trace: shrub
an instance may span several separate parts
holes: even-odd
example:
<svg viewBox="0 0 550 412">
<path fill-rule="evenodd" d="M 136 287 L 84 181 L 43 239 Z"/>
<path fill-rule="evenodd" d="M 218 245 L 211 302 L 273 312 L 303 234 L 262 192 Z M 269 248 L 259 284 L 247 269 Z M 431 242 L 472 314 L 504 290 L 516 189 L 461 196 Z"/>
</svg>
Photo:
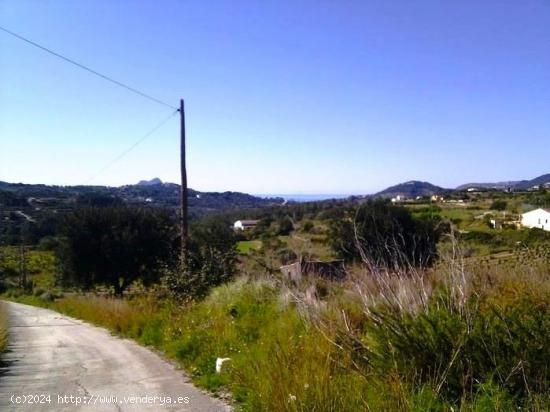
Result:
<svg viewBox="0 0 550 412">
<path fill-rule="evenodd" d="M 277 226 L 277 235 L 282 236 L 286 236 L 290 234 L 294 229 L 294 226 L 292 221 L 289 217 L 285 216 L 285 217 L 279 220 Z"/>
<path fill-rule="evenodd" d="M 550 232 L 537 228 L 533 228 L 526 231 L 525 244 L 529 246 L 533 246 L 550 243 Z"/>
<path fill-rule="evenodd" d="M 232 279 L 235 272 L 235 266 L 237 255 L 237 240 L 234 232 L 224 220 L 216 217 L 209 217 L 193 225 L 189 242 L 189 259 L 185 266 L 177 270 L 169 270 L 165 277 L 166 284 L 177 298 L 196 298 L 205 296 L 212 287 L 220 285 Z"/>
<path fill-rule="evenodd" d="M 461 239 L 464 241 L 471 241 L 481 243 L 492 243 L 495 239 L 495 234 L 493 233 L 482 231 L 472 230 L 468 232 L 460 235 Z"/>
<path fill-rule="evenodd" d="M 307 233 L 312 231 L 313 227 L 314 229 L 314 224 L 310 221 L 306 221 L 303 225 L 302 230 Z"/>
<path fill-rule="evenodd" d="M 508 204 L 507 201 L 499 199 L 500 200 L 494 200 L 490 206 L 490 209 L 495 210 L 502 211 L 506 210 Z"/>
</svg>

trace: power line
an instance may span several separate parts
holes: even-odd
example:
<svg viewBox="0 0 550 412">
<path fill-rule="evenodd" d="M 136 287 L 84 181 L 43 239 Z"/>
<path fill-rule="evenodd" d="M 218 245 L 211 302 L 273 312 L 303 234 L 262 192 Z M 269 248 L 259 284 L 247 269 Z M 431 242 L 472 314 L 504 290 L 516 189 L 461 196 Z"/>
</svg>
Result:
<svg viewBox="0 0 550 412">
<path fill-rule="evenodd" d="M 109 162 L 104 166 L 94 175 L 84 182 L 84 186 L 89 183 L 106 170 L 125 156 L 146 139 L 159 129 L 171 119 L 175 114 L 179 112 L 179 109 L 176 110 L 150 130 L 133 144 L 131 146 Z"/>
<path fill-rule="evenodd" d="M 63 60 L 89 72 L 97 76 L 126 89 L 132 92 L 157 103 L 177 110 L 176 107 L 141 91 L 116 80 L 108 76 L 98 72 L 86 66 L 60 54 L 31 40 L 0 26 L 0 30 L 27 43 L 55 56 Z"/>
</svg>

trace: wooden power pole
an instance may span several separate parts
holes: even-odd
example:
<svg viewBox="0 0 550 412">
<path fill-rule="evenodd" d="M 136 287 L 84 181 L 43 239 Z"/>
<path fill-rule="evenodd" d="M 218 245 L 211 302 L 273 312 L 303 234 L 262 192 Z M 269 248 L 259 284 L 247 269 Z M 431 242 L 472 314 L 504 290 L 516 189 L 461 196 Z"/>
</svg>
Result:
<svg viewBox="0 0 550 412">
<path fill-rule="evenodd" d="M 182 267 L 186 269 L 188 254 L 188 189 L 187 184 L 186 161 L 186 147 L 185 124 L 184 101 L 185 100 L 181 99 L 179 113 L 180 111 L 181 129 L 181 144 L 180 155 L 181 177 L 181 209 L 180 214 L 181 236 L 181 259 Z"/>
</svg>

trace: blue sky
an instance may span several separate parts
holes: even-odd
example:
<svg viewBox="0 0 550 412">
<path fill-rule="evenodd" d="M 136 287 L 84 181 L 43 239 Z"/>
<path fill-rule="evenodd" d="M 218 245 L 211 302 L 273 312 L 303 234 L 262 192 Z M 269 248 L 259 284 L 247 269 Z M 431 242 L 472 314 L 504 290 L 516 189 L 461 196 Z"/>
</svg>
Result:
<svg viewBox="0 0 550 412">
<path fill-rule="evenodd" d="M 189 186 L 199 190 L 235 190 L 256 193 L 369 193 L 402 181 L 416 179 L 450 187 L 466 182 L 523 179 L 550 172 L 548 153 L 550 130 L 550 3 L 546 1 L 324 1 L 94 1 L 0 0 L 0 25 L 176 106 L 182 96 L 186 101 Z M 0 181 L 77 185 L 84 183 L 170 113 L 170 109 L 138 97 L 0 32 Z M 178 120 L 174 119 L 90 183 L 119 185 L 157 176 L 166 181 L 178 182 Z"/>
</svg>

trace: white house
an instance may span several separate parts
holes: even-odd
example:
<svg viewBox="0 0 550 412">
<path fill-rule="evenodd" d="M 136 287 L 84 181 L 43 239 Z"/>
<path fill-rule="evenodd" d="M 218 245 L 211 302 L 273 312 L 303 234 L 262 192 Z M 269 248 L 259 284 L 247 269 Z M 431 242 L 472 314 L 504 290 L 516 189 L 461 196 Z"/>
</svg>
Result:
<svg viewBox="0 0 550 412">
<path fill-rule="evenodd" d="M 235 221 L 233 226 L 234 230 L 242 230 L 251 229 L 253 228 L 258 224 L 259 220 L 238 220 L 236 221 Z"/>
<path fill-rule="evenodd" d="M 530 228 L 539 228 L 550 232 L 550 208 L 540 208 L 522 214 L 521 222 L 522 226 Z"/>
</svg>

